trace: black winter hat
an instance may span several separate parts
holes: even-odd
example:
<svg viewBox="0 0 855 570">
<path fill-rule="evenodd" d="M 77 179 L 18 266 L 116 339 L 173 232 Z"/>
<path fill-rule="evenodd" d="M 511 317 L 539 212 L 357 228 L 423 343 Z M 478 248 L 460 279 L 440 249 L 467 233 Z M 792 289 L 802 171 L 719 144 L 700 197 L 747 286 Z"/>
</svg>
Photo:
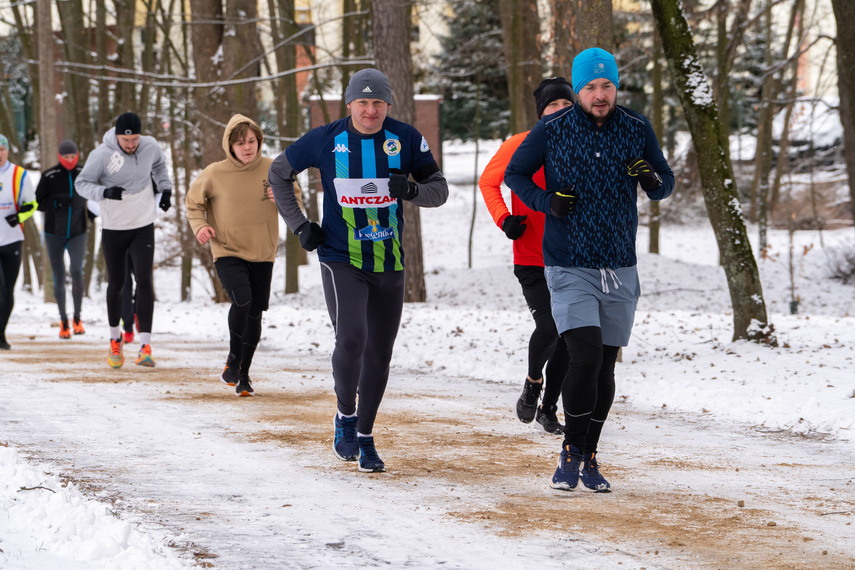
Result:
<svg viewBox="0 0 855 570">
<path fill-rule="evenodd" d="M 79 152 L 77 145 L 73 141 L 69 140 L 64 140 L 59 144 L 58 149 L 58 154 L 61 155 L 74 154 L 78 154 Z"/>
<path fill-rule="evenodd" d="M 566 99 L 575 104 L 577 97 L 570 84 L 564 77 L 553 77 L 551 78 L 543 79 L 533 93 L 535 98 L 538 118 L 541 117 L 546 107 L 552 102 L 558 99 Z"/>
<path fill-rule="evenodd" d="M 141 120 L 137 115 L 131 112 L 126 112 L 118 117 L 115 127 L 117 135 L 132 135 L 141 133 Z"/>
</svg>

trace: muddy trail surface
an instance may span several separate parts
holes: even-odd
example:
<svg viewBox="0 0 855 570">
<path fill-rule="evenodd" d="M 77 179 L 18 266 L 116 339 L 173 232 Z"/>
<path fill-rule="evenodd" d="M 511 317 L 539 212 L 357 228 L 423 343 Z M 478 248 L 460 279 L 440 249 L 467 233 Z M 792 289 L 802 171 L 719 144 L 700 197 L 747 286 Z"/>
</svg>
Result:
<svg viewBox="0 0 855 570">
<path fill-rule="evenodd" d="M 855 568 L 855 486 L 853 482 L 855 451 L 850 444 L 829 439 L 811 439 L 658 410 L 640 410 L 616 401 L 601 442 L 600 465 L 614 492 L 606 494 L 555 491 L 548 487 L 562 439 L 519 422 L 511 411 L 518 392 L 503 383 L 394 370 L 373 434 L 388 473 L 360 474 L 353 463 L 339 462 L 330 451 L 335 401 L 327 356 L 286 355 L 258 349 L 253 376 L 255 398 L 238 398 L 220 380 L 222 346 L 172 338 L 155 347 L 156 369 L 134 366 L 135 347 L 126 346 L 124 368 L 108 369 L 104 344 L 90 334 L 70 341 L 24 341 L 2 356 L 0 442 L 15 445 L 32 461 L 49 465 L 97 499 L 110 502 L 121 516 L 174 537 L 172 544 L 193 565 L 220 568 L 428 567 L 475 568 L 554 566 L 604 568 Z"/>
</svg>

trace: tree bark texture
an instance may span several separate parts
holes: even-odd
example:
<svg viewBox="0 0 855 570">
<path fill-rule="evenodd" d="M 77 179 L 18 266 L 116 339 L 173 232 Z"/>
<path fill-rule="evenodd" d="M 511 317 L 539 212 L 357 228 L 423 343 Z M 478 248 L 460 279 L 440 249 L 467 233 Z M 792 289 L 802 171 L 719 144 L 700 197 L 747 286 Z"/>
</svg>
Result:
<svg viewBox="0 0 855 570">
<path fill-rule="evenodd" d="M 837 25 L 837 42 L 838 88 L 840 96 L 840 110 L 844 133 L 844 150 L 847 169 L 851 208 L 855 219 L 855 118 L 853 114 L 855 102 L 855 4 L 850 0 L 832 0 L 832 5 Z"/>
<path fill-rule="evenodd" d="M 541 80 L 543 67 L 538 43 L 540 31 L 536 0 L 499 0 L 502 27 L 503 49 L 505 55 L 511 114 L 510 127 L 512 133 L 519 133 L 530 129 L 538 120 L 532 94 Z"/>
<path fill-rule="evenodd" d="M 116 12 L 118 45 L 117 59 L 115 65 L 133 71 L 135 67 L 133 42 L 136 11 L 136 0 L 114 0 Z M 115 116 L 129 111 L 140 113 L 138 109 L 135 84 L 126 82 L 117 82 L 115 90 Z M 144 115 L 140 118 L 145 120 Z"/>
<path fill-rule="evenodd" d="M 578 34 L 576 32 L 577 22 L 581 8 L 581 0 L 549 0 L 553 23 L 553 55 L 551 63 L 551 75 L 564 77 L 569 80 L 571 76 L 573 58 L 580 51 Z"/>
<path fill-rule="evenodd" d="M 579 51 L 594 47 L 599 47 L 610 52 L 614 51 L 613 17 L 612 0 L 582 0 L 576 30 L 579 42 Z"/>
<path fill-rule="evenodd" d="M 88 156 L 95 146 L 95 134 L 92 129 L 92 125 L 89 102 L 89 79 L 70 73 L 65 73 L 63 77 L 64 89 L 68 94 L 69 100 L 63 107 L 63 114 L 65 138 L 75 141 L 83 156 Z M 69 0 L 56 3 L 61 25 L 64 47 L 64 56 L 68 62 L 86 64 L 91 63 L 90 59 L 89 34 L 83 20 L 83 5 L 81 0 Z"/>
<path fill-rule="evenodd" d="M 226 0 L 226 13 L 223 43 L 223 75 L 225 80 L 259 77 L 260 63 L 251 63 L 262 54 L 257 25 L 258 17 L 257 0 Z M 237 112 L 258 121 L 258 108 L 255 82 L 247 82 L 226 87 L 226 99 L 229 115 Z"/>
<path fill-rule="evenodd" d="M 412 67 L 410 48 L 410 11 L 408 5 L 397 0 L 372 0 L 372 26 L 375 60 L 378 69 L 386 74 L 390 81 L 393 103 L 389 114 L 399 120 L 412 125 L 415 121 L 415 107 L 413 98 Z M 424 262 L 419 208 L 404 200 L 403 207 L 404 219 L 403 246 L 405 258 L 405 302 L 424 302 L 426 298 L 426 287 L 424 277 Z"/>
<path fill-rule="evenodd" d="M 776 345 L 772 327 L 768 324 L 767 313 L 757 266 L 751 248 L 743 218 L 730 157 L 723 151 L 728 147 L 722 142 L 727 133 L 722 129 L 709 84 L 699 62 L 691 32 L 677 0 L 651 0 L 652 11 L 675 86 L 680 99 L 698 157 L 698 167 L 708 215 L 715 234 L 730 293 L 733 310 L 734 328 L 733 339 L 750 339 Z"/>
</svg>

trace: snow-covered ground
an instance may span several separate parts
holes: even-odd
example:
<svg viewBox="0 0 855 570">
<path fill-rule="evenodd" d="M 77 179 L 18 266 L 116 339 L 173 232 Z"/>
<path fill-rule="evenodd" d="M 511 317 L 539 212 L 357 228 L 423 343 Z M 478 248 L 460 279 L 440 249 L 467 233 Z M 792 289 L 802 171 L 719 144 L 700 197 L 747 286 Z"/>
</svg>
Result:
<svg viewBox="0 0 855 570">
<path fill-rule="evenodd" d="M 164 266 L 156 271 L 158 297 L 153 345 L 157 369 L 110 371 L 106 364 L 106 316 L 101 289 L 83 303 L 87 334 L 62 343 L 57 340 L 55 305 L 42 303 L 41 294 L 19 291 L 7 335 L 14 350 L 0 355 L 0 568 L 172 568 L 197 564 L 228 568 L 364 566 L 531 567 L 584 556 L 589 568 L 705 566 L 703 558 L 682 559 L 677 551 L 637 547 L 617 538 L 561 540 L 540 531 L 513 537 L 491 496 L 497 481 L 464 476 L 470 465 L 493 463 L 498 471 L 512 456 L 529 454 L 524 465 L 499 478 L 501 494 L 534 496 L 543 505 L 570 507 L 564 495 L 546 487 L 561 441 L 516 421 L 511 410 L 526 373 L 527 342 L 533 326 L 512 271 L 511 244 L 493 224 L 477 194 L 472 267 L 467 267 L 469 229 L 473 200 L 474 145 L 448 145 L 443 168 L 453 188 L 447 205 L 422 212 L 428 302 L 406 305 L 392 366 L 389 392 L 378 419 L 378 449 L 390 468 L 384 476 L 362 476 L 332 460 L 329 445 L 334 404 L 328 361 L 333 343 L 314 254 L 301 270 L 301 293 L 282 295 L 284 263 L 277 263 L 272 300 L 253 373 L 258 398 L 237 400 L 216 380 L 227 345 L 226 307 L 206 301 L 210 286 L 199 274 L 192 303 L 178 303 L 178 272 Z M 854 242 L 852 227 L 823 233 L 796 232 L 792 290 L 786 232 L 770 231 L 770 254 L 758 264 L 778 348 L 733 341 L 729 296 L 710 225 L 702 220 L 695 225 L 661 228 L 661 255 L 647 254 L 647 229 L 638 230 L 639 271 L 643 290 L 632 338 L 617 368 L 616 404 L 600 445 L 606 474 L 613 484 L 612 502 L 630 499 L 642 477 L 630 468 L 646 447 L 661 455 L 707 453 L 711 462 L 747 461 L 748 453 L 765 465 L 795 465 L 825 456 L 834 465 L 855 459 L 855 289 L 826 277 L 828 251 Z M 821 521 L 775 508 L 818 542 L 833 528 L 840 541 L 825 565 L 844 568 L 854 558 L 852 474 L 838 473 L 816 480 L 817 491 L 841 500 Z M 665 484 L 681 488 L 714 489 L 720 485 L 698 472 L 674 466 Z M 765 485 L 789 484 L 783 475 L 768 473 L 766 482 L 746 464 L 743 480 L 761 502 Z M 455 437 L 438 447 L 408 443 L 413 434 L 448 433 Z M 729 472 L 721 497 L 736 499 L 741 488 Z M 499 143 L 482 143 L 479 172 Z M 674 441 L 664 448 L 658 432 L 667 426 Z M 784 502 L 797 511 L 806 501 L 794 496 Z M 791 297 L 799 298 L 798 314 L 790 314 Z M 746 459 L 727 459 L 738 448 Z M 481 445 L 467 443 L 477 433 Z"/>
</svg>

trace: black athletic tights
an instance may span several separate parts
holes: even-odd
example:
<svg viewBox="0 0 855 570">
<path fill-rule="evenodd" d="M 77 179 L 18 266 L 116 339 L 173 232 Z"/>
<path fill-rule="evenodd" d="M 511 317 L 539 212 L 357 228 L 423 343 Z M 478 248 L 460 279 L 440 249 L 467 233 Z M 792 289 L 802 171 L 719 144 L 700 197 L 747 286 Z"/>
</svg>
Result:
<svg viewBox="0 0 855 570">
<path fill-rule="evenodd" d="M 619 347 L 603 345 L 600 327 L 589 326 L 569 330 L 562 334 L 569 356 L 569 366 L 562 393 L 565 413 L 565 444 L 573 445 L 583 453 L 596 452 L 600 435 L 614 399 L 615 389 L 614 369 Z"/>
<path fill-rule="evenodd" d="M 122 314 L 123 287 L 126 279 L 126 264 L 129 255 L 131 260 L 134 278 L 136 282 L 135 307 L 141 333 L 150 333 L 152 329 L 154 302 L 153 271 L 154 245 L 154 225 L 150 224 L 144 227 L 128 230 L 102 230 L 102 245 L 108 277 L 108 284 L 106 296 L 109 326 L 118 328 Z"/>
<path fill-rule="evenodd" d="M 22 241 L 18 241 L 4 246 L 0 246 L 0 340 L 4 340 L 6 327 L 14 305 L 14 289 L 21 266 Z"/>
</svg>

